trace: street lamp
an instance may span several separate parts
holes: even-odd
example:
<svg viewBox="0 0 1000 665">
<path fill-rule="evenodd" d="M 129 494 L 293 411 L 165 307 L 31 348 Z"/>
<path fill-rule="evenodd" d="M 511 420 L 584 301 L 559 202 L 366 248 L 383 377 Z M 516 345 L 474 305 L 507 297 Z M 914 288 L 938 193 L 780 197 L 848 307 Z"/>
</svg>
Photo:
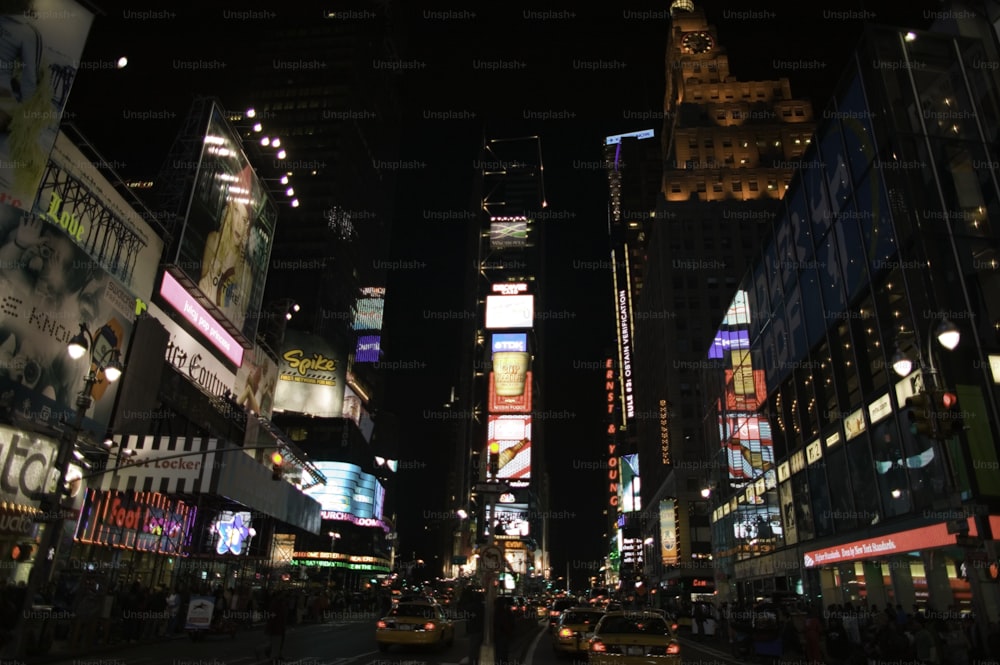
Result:
<svg viewBox="0 0 1000 665">
<path fill-rule="evenodd" d="M 31 616 L 36 594 L 49 583 L 65 521 L 60 505 L 69 480 L 69 465 L 74 457 L 75 447 L 83 426 L 83 420 L 93 401 L 92 393 L 95 386 L 105 379 L 112 383 L 120 378 L 123 370 L 120 360 L 120 352 L 116 347 L 119 341 L 116 332 L 106 324 L 93 334 L 86 323 L 80 323 L 80 332 L 69 341 L 67 351 L 72 359 L 77 360 L 89 355 L 89 367 L 81 392 L 77 394 L 75 418 L 71 426 L 65 429 L 59 441 L 54 468 L 57 483 L 52 492 L 41 496 L 40 501 L 46 526 L 41 536 L 37 556 L 29 577 L 24 599 L 22 617 Z M 17 654 L 21 654 L 24 644 L 21 640 L 26 631 L 18 631 Z"/>
<path fill-rule="evenodd" d="M 935 330 L 933 337 L 936 337 L 941 346 L 950 351 L 955 349 L 959 344 L 961 337 L 960 329 L 947 318 L 943 318 Z M 933 360 L 932 335 L 927 335 L 926 369 L 923 365 L 924 357 L 921 356 L 919 347 L 917 349 L 917 363 L 931 378 L 931 388 L 937 388 L 937 370 Z M 912 371 L 914 364 L 913 360 L 897 344 L 896 351 L 892 359 L 892 365 L 895 372 L 902 377 L 908 376 Z M 911 330 L 907 335 L 916 335 Z"/>
</svg>

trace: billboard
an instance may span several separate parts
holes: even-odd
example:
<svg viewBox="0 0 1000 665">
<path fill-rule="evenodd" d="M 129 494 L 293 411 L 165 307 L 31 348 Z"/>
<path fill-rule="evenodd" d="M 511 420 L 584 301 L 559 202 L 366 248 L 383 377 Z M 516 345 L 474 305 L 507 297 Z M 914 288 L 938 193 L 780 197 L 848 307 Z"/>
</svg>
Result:
<svg viewBox="0 0 1000 665">
<path fill-rule="evenodd" d="M 384 300 L 382 297 L 365 297 L 357 300 L 355 308 L 355 314 L 352 326 L 353 330 L 381 330 L 383 322 Z"/>
<path fill-rule="evenodd" d="M 487 295 L 486 302 L 485 325 L 487 329 L 531 328 L 533 324 L 534 312 L 534 295 Z"/>
<path fill-rule="evenodd" d="M 106 271 L 123 284 L 128 291 L 143 300 L 148 300 L 154 291 L 157 272 L 162 259 L 163 241 L 157 234 L 65 134 L 59 133 L 39 188 L 39 194 L 33 211 L 39 217 L 68 231 L 68 236 Z"/>
<path fill-rule="evenodd" d="M 507 539 L 519 539 L 530 535 L 529 508 L 528 504 L 498 504 L 493 507 L 495 511 L 495 517 L 491 516 L 491 505 L 486 505 L 486 525 L 484 529 L 484 535 L 493 537 L 500 540 Z"/>
<path fill-rule="evenodd" d="M 488 443 L 497 442 L 499 446 L 499 464 L 497 477 L 501 479 L 522 480 L 529 480 L 531 468 L 531 415 L 488 415 Z"/>
<path fill-rule="evenodd" d="M 672 566 L 678 565 L 679 557 L 676 517 L 676 504 L 674 499 L 665 499 L 660 501 L 659 513 L 661 560 L 663 565 Z"/>
<path fill-rule="evenodd" d="M 275 225 L 276 209 L 269 195 L 243 152 L 240 139 L 230 126 L 219 107 L 213 104 L 208 120 L 189 206 L 181 234 L 175 263 L 232 325 L 250 340 L 255 339 L 258 318 L 247 314 L 260 311 Z"/>
<path fill-rule="evenodd" d="M 191 544 L 197 512 L 195 507 L 160 493 L 111 490 L 106 492 L 92 489 L 87 492 L 75 538 L 78 542 L 167 555 L 182 555 L 188 552 Z"/>
<path fill-rule="evenodd" d="M 488 412 L 493 413 L 530 413 L 532 408 L 532 371 L 526 371 L 523 387 L 519 395 L 499 395 L 496 389 L 496 378 L 494 372 L 490 372 L 488 386 Z"/>
<path fill-rule="evenodd" d="M 638 454 L 629 454 L 621 456 L 619 489 L 621 493 L 619 504 L 622 513 L 634 512 L 642 510 L 640 491 L 639 458 Z"/>
<path fill-rule="evenodd" d="M 755 414 L 727 413 L 720 423 L 720 436 L 727 449 L 729 476 L 730 480 L 749 481 L 774 467 L 773 441 L 769 421 Z"/>
<path fill-rule="evenodd" d="M 528 236 L 528 219 L 524 217 L 491 217 L 489 235 L 490 247 L 491 251 L 500 251 L 508 249 L 522 249 L 526 247 Z"/>
<path fill-rule="evenodd" d="M 496 333 L 492 335 L 491 348 L 491 353 L 504 352 L 524 352 L 528 351 L 527 344 L 527 333 Z"/>
<path fill-rule="evenodd" d="M 48 157 L 56 140 L 61 119 L 94 15 L 72 0 L 33 0 L 5 4 L 0 20 L 0 49 L 3 59 L 0 63 L 0 202 L 24 210 L 32 208 Z"/>
<path fill-rule="evenodd" d="M 381 356 L 380 341 L 381 335 L 360 335 L 358 337 L 355 352 L 355 357 L 354 361 L 357 363 L 374 363 L 379 362 Z"/>
<path fill-rule="evenodd" d="M 315 466 L 327 479 L 325 485 L 316 485 L 302 491 L 320 503 L 322 513 L 336 512 L 362 519 L 381 520 L 383 515 L 384 497 L 384 488 L 375 476 L 363 472 L 359 466 L 343 462 L 329 461 L 316 461 Z"/>
<path fill-rule="evenodd" d="M 221 397 L 228 391 L 234 391 L 236 384 L 236 373 L 203 345 L 199 339 L 193 336 L 154 303 L 148 305 L 148 313 L 160 323 L 170 336 L 165 358 L 167 363 L 209 394 Z"/>
<path fill-rule="evenodd" d="M 272 411 L 278 372 L 277 365 L 274 360 L 267 355 L 260 346 L 256 346 L 244 354 L 243 361 L 236 374 L 236 386 L 234 392 L 237 403 L 255 413 L 270 419 Z"/>
<path fill-rule="evenodd" d="M 97 357 L 105 361 L 110 360 L 109 349 L 118 349 L 123 362 L 135 319 L 135 298 L 82 249 L 60 224 L 0 203 L 0 291 L 0 407 L 7 406 L 36 423 L 55 425 L 63 413 L 75 413 L 77 396 L 89 371 L 88 359 L 72 360 L 67 353 L 67 344 L 79 332 L 81 322 L 97 335 Z M 100 378 L 92 392 L 93 404 L 83 425 L 86 429 L 104 433 L 110 418 L 118 384 Z"/>
<path fill-rule="evenodd" d="M 214 346 L 220 351 L 236 366 L 241 366 L 245 350 L 238 341 L 227 332 L 212 316 L 206 309 L 199 304 L 169 272 L 165 272 L 163 278 L 159 294 L 163 300 L 178 312 Z"/>
<path fill-rule="evenodd" d="M 274 410 L 302 413 L 318 417 L 341 417 L 343 413 L 344 391 L 346 380 L 346 358 L 332 343 L 318 335 L 287 329 L 283 342 L 278 371 L 278 381 L 275 391 Z"/>
</svg>

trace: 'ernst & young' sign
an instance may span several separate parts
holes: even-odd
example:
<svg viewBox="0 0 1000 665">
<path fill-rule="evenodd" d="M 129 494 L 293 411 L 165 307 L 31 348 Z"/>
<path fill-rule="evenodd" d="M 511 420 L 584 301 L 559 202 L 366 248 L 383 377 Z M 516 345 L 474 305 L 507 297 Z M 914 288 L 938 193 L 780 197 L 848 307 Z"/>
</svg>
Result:
<svg viewBox="0 0 1000 665">
<path fill-rule="evenodd" d="M 171 342 L 166 351 L 165 361 L 211 394 L 222 397 L 226 390 L 234 391 L 236 386 L 236 374 L 230 370 L 209 351 L 153 303 L 149 303 L 149 314 L 155 317 L 171 335 Z"/>
</svg>

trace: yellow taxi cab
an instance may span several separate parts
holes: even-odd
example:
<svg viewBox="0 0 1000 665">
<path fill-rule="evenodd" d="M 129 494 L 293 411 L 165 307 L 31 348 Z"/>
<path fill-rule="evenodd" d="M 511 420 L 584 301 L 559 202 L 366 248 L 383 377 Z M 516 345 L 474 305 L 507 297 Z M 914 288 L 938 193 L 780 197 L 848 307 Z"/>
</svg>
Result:
<svg viewBox="0 0 1000 665">
<path fill-rule="evenodd" d="M 446 615 L 442 607 L 435 603 L 411 601 L 398 603 L 386 616 L 378 620 L 375 635 L 378 649 L 383 652 L 387 651 L 391 645 L 401 645 L 443 647 L 451 646 L 454 640 L 455 630 L 454 623 Z"/>
<path fill-rule="evenodd" d="M 681 665 L 680 644 L 676 633 L 662 611 L 642 610 L 609 612 L 600 620 L 589 643 L 588 660 L 590 665 Z"/>
<path fill-rule="evenodd" d="M 588 652 L 589 639 L 593 636 L 596 625 L 604 615 L 604 610 L 588 607 L 573 607 L 563 611 L 556 625 L 553 637 L 553 650 L 558 654 L 576 654 Z"/>
</svg>

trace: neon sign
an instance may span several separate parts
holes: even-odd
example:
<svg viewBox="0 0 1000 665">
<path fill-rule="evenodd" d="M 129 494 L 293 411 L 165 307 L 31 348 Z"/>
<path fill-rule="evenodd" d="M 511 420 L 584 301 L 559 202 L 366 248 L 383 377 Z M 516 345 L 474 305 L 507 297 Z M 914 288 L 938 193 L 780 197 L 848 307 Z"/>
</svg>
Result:
<svg viewBox="0 0 1000 665">
<path fill-rule="evenodd" d="M 256 531 L 249 526 L 251 518 L 249 512 L 225 513 L 214 523 L 214 529 L 218 535 L 218 539 L 216 543 L 216 553 L 220 555 L 231 553 L 238 556 L 243 553 L 244 547 L 252 537 L 256 535 Z"/>
</svg>

